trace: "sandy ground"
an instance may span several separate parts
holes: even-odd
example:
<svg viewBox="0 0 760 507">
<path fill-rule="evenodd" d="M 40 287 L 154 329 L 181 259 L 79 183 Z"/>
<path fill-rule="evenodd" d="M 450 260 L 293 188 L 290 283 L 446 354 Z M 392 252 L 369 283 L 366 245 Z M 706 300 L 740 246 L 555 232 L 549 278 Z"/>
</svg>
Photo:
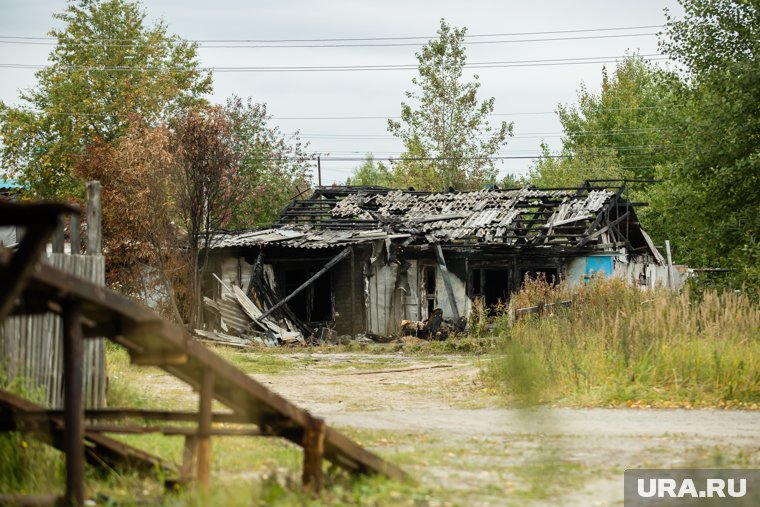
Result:
<svg viewBox="0 0 760 507">
<path fill-rule="evenodd" d="M 569 408 L 537 409 L 500 408 L 498 400 L 487 392 L 480 381 L 478 361 L 460 356 L 440 356 L 433 358 L 369 354 L 297 354 L 281 357 L 293 361 L 294 368 L 271 374 L 251 373 L 254 378 L 358 438 L 366 445 L 382 455 L 399 457 L 405 468 L 423 484 L 439 492 L 441 504 L 480 505 L 622 505 L 622 479 L 625 468 L 731 467 L 760 468 L 760 412 L 711 410 L 576 409 Z M 151 390 L 185 398 L 194 395 L 171 377 L 160 375 L 153 379 Z"/>
</svg>

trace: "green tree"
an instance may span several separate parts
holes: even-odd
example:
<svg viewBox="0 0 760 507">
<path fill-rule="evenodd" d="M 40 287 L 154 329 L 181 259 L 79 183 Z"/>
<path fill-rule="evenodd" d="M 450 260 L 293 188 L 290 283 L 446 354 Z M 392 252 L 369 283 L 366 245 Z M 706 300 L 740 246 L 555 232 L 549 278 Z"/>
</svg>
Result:
<svg viewBox="0 0 760 507">
<path fill-rule="evenodd" d="M 240 182 L 245 188 L 238 201 L 232 209 L 230 218 L 226 225 L 230 229 L 269 225 L 275 220 L 287 203 L 310 188 L 311 180 L 311 166 L 316 156 L 305 151 L 309 144 L 301 142 L 298 132 L 286 137 L 276 126 L 270 126 L 271 115 L 267 112 L 266 104 L 255 103 L 249 98 L 246 102 L 236 95 L 226 101 L 224 112 L 230 126 L 231 142 L 239 161 Z"/>
<path fill-rule="evenodd" d="M 429 41 L 416 56 L 419 63 L 419 76 L 412 79 L 412 83 L 418 87 L 418 91 L 407 92 L 406 96 L 416 107 L 403 101 L 401 107 L 401 121 L 388 120 L 388 130 L 403 141 L 407 153 L 415 155 L 404 157 L 397 164 L 402 166 L 397 172 L 402 175 L 411 172 L 419 172 L 420 166 L 417 162 L 429 160 L 433 172 L 434 178 L 425 182 L 424 189 L 437 190 L 450 186 L 460 189 L 479 188 L 483 183 L 495 181 L 496 169 L 491 156 L 498 152 L 512 133 L 512 123 L 502 122 L 495 130 L 487 121 L 494 108 L 494 98 L 478 102 L 477 93 L 480 86 L 477 74 L 472 82 L 464 82 L 462 78 L 466 60 L 466 52 L 463 45 L 466 28 L 451 27 L 442 18 L 437 38 Z M 414 162 L 413 167 L 403 167 L 410 162 Z"/>
<path fill-rule="evenodd" d="M 202 102 L 201 96 L 211 91 L 211 75 L 199 69 L 195 45 L 168 34 L 164 22 L 147 27 L 145 11 L 139 3 L 126 0 L 70 0 L 65 9 L 54 17 L 64 23 L 64 29 L 49 32 L 57 41 L 49 56 L 50 65 L 36 73 L 37 86 L 21 93 L 23 107 L 10 107 L 0 103 L 0 134 L 3 140 L 2 157 L 5 167 L 26 184 L 33 194 L 44 196 L 62 196 L 77 192 L 77 185 L 71 170 L 86 146 L 95 141 L 113 142 L 128 129 L 131 115 L 137 115 L 150 124 L 180 109 Z"/>
<path fill-rule="evenodd" d="M 672 134 L 669 119 L 672 115 L 672 89 L 678 82 L 638 55 L 627 57 L 617 65 L 611 76 L 605 68 L 602 73 L 601 89 L 597 94 L 581 83 L 577 104 L 560 104 L 557 111 L 563 130 L 562 149 L 558 157 L 552 157 L 544 144 L 542 157 L 531 168 L 530 174 L 534 184 L 545 186 L 560 186 L 577 185 L 586 179 L 603 178 L 653 179 L 658 167 L 672 159 Z"/>
<path fill-rule="evenodd" d="M 415 137 L 405 143 L 405 152 L 401 154 L 400 158 L 393 162 L 392 169 L 394 186 L 400 188 L 412 188 L 417 190 L 440 191 L 444 187 L 436 163 L 428 157 L 423 146 L 421 141 Z"/>
<path fill-rule="evenodd" d="M 544 188 L 577 186 L 590 179 L 623 179 L 628 175 L 621 168 L 620 161 L 611 154 L 592 151 L 574 151 L 566 147 L 562 149 L 559 155 L 553 154 L 546 143 L 541 143 L 541 156 L 529 169 L 527 181 L 535 186 Z"/>
<path fill-rule="evenodd" d="M 361 186 L 378 186 L 391 187 L 394 185 L 393 174 L 386 165 L 381 162 L 376 162 L 371 152 L 366 158 L 362 165 L 354 169 L 351 176 L 346 181 L 346 185 Z"/>
<path fill-rule="evenodd" d="M 652 202 L 662 210 L 660 219 L 680 258 L 692 264 L 736 268 L 734 282 L 750 284 L 756 291 L 760 283 L 760 7 L 756 1 L 701 0 L 680 0 L 685 13 L 682 20 L 669 15 L 661 49 L 682 65 L 684 70 L 684 88 L 679 92 L 682 106 L 674 117 L 676 125 L 675 136 L 680 147 L 672 170 L 671 186 L 659 188 Z"/>
<path fill-rule="evenodd" d="M 660 49 L 684 66 L 688 76 L 699 79 L 723 70 L 726 64 L 747 63 L 757 60 L 760 55 L 760 4 L 755 0 L 678 0 L 685 12 L 683 19 L 677 19 L 666 9 L 667 26 L 664 35 L 660 41 Z"/>
</svg>

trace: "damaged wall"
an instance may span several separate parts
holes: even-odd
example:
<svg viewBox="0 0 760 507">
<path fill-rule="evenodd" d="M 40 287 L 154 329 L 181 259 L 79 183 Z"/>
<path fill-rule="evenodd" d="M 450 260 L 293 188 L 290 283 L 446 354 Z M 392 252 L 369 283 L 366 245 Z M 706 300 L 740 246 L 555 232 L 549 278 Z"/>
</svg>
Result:
<svg viewBox="0 0 760 507">
<path fill-rule="evenodd" d="M 335 330 L 338 335 L 349 335 L 353 336 L 367 331 L 363 276 L 362 269 L 363 263 L 355 251 L 353 257 L 345 259 L 336 265 L 328 276 L 332 276 L 332 285 L 334 293 Z"/>
<path fill-rule="evenodd" d="M 567 266 L 568 280 L 571 285 L 577 285 L 583 283 L 595 274 L 602 274 L 606 278 L 618 277 L 634 285 L 651 289 L 669 286 L 668 277 L 669 270 L 667 265 L 660 264 L 644 256 L 639 257 L 629 256 L 624 253 L 612 253 L 610 254 L 579 257 L 570 260 Z M 685 283 L 686 277 L 685 266 L 672 266 L 673 288 L 679 288 Z"/>
<path fill-rule="evenodd" d="M 216 273 L 230 289 L 234 284 L 246 291 L 248 283 L 250 277 L 252 265 L 247 262 L 244 257 L 227 257 L 222 259 L 220 263 L 219 272 Z M 226 287 L 220 287 L 220 284 L 214 280 L 220 292 L 214 292 L 220 296 L 235 297 Z"/>
<path fill-rule="evenodd" d="M 400 298 L 396 296 L 399 266 L 394 263 L 387 265 L 381 261 L 368 264 L 365 270 L 364 283 L 365 287 L 364 296 L 367 313 L 367 328 L 369 332 L 383 336 L 387 336 L 398 332 L 401 316 L 398 302 Z"/>
</svg>

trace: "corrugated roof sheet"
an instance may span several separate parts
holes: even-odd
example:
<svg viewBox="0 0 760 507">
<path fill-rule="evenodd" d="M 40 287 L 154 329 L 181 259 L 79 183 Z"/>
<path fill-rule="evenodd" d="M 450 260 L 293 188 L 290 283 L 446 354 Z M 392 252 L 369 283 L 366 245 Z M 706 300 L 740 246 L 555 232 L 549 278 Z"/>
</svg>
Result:
<svg viewBox="0 0 760 507">
<path fill-rule="evenodd" d="M 325 248 L 381 240 L 413 237 L 418 240 L 462 243 L 539 244 L 576 244 L 599 214 L 605 210 L 619 192 L 614 188 L 584 186 L 574 189 L 538 189 L 531 187 L 508 190 L 485 189 L 473 192 L 443 192 L 437 193 L 356 187 L 318 188 L 310 199 L 296 200 L 283 212 L 276 228 L 221 235 L 214 248 L 275 244 L 295 248 Z"/>
<path fill-rule="evenodd" d="M 378 240 L 395 239 L 411 236 L 407 234 L 398 234 L 390 233 L 381 229 L 352 231 L 344 230 L 314 229 L 308 226 L 304 227 L 291 226 L 279 228 L 235 233 L 221 233 L 212 241 L 213 249 L 274 244 L 287 247 L 316 249 L 323 248 L 330 248 L 352 244 L 370 242 Z"/>
</svg>

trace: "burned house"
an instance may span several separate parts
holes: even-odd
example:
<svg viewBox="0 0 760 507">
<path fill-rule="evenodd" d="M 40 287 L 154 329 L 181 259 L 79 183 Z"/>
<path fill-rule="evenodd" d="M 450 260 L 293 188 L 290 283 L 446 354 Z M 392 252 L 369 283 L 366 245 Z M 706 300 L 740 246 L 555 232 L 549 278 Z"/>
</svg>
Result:
<svg viewBox="0 0 760 507">
<path fill-rule="evenodd" d="M 636 218 L 635 207 L 644 203 L 628 202 L 624 197 L 625 185 L 610 186 L 589 182 L 578 188 L 543 189 L 533 188 L 438 193 L 370 187 L 319 187 L 309 198 L 296 200 L 288 205 L 273 228 L 218 233 L 210 252 L 210 269 L 215 275 L 206 281 L 211 320 L 226 327 L 221 299 L 243 292 L 251 299 L 256 315 L 276 321 L 281 328 L 307 336 L 329 329 L 333 334 L 354 336 L 363 332 L 386 337 L 398 333 L 401 320 L 423 321 L 439 308 L 447 320 L 468 316 L 477 297 L 490 306 L 506 302 L 527 277 L 542 275 L 555 282 L 583 283 L 593 275 L 618 276 L 642 286 L 653 287 L 667 280 L 667 265 Z"/>
</svg>

